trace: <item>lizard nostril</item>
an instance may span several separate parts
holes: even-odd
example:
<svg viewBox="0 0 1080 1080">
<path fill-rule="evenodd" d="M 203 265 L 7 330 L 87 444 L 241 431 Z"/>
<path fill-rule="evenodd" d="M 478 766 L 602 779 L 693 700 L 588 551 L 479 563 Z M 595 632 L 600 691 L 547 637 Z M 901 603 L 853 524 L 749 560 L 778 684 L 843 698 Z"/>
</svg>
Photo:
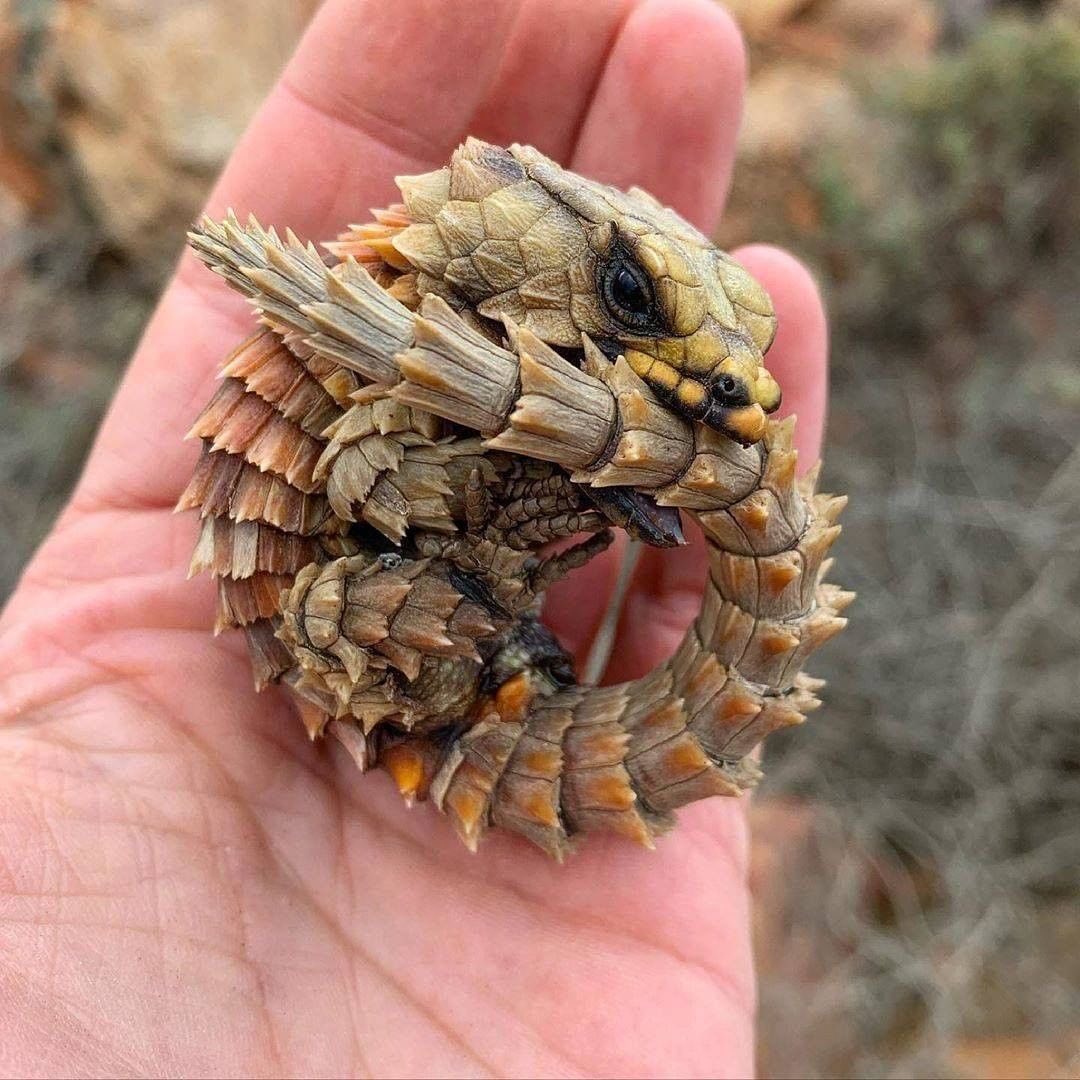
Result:
<svg viewBox="0 0 1080 1080">
<path fill-rule="evenodd" d="M 714 400 L 719 404 L 726 407 L 740 406 L 750 404 L 751 399 L 746 386 L 740 379 L 730 374 L 724 374 L 714 383 L 712 395 Z"/>
</svg>

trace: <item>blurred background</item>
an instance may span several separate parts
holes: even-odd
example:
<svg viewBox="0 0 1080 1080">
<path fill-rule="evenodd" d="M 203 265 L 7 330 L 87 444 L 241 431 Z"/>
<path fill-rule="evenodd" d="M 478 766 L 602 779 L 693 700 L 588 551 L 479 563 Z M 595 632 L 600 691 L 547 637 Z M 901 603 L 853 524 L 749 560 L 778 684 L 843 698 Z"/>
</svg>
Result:
<svg viewBox="0 0 1080 1080">
<path fill-rule="evenodd" d="M 816 268 L 834 317 L 833 390 L 824 487 L 852 494 L 839 551 L 840 581 L 859 592 L 853 627 L 815 660 L 814 673 L 830 678 L 825 707 L 806 730 L 770 739 L 766 784 L 754 805 L 754 881 L 762 998 L 761 1065 L 765 1077 L 1063 1077 L 1080 1075 L 1080 297 L 1080 0 L 1024 4 L 969 0 L 737 0 L 731 5 L 751 44 L 752 82 L 732 205 L 719 237 L 726 247 L 752 238 L 787 244 Z M 0 602 L 73 484 L 98 419 L 211 180 L 311 14 L 317 0 L 0 0 Z"/>
</svg>

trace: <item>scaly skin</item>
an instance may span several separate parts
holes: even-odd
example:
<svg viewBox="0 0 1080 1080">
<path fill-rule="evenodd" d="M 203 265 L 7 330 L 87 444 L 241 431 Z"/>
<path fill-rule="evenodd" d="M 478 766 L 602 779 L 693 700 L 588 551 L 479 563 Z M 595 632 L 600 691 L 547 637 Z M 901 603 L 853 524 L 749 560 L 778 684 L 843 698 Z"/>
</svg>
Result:
<svg viewBox="0 0 1080 1080">
<path fill-rule="evenodd" d="M 747 755 L 770 730 L 802 721 L 821 683 L 800 673 L 805 657 L 845 625 L 839 614 L 852 596 L 820 582 L 843 502 L 798 487 L 790 426 L 767 421 L 781 395 L 762 358 L 777 330 L 770 299 L 742 267 L 645 192 L 624 193 L 566 172 L 531 148 L 466 141 L 443 170 L 398 180 L 405 200 L 329 245 L 340 261 L 328 271 L 313 247 L 250 223 L 205 221 L 190 237 L 200 258 L 253 301 L 266 330 L 239 347 L 226 364 L 224 383 L 192 428 L 206 451 L 179 507 L 201 509 L 205 527 L 192 566 L 220 577 L 219 627 L 243 626 L 255 659 L 257 684 L 279 679 L 297 691 L 311 736 L 334 733 L 364 769 L 377 764 L 391 772 L 406 799 L 433 797 L 471 848 L 490 824 L 519 832 L 559 858 L 586 830 L 610 829 L 650 846 L 677 807 L 712 794 L 737 794 L 755 783 L 760 771 Z M 607 546 L 606 521 L 659 544 L 680 542 L 677 509 L 697 520 L 711 554 L 700 615 L 671 659 L 635 683 L 600 690 L 575 687 L 569 660 L 535 620 L 544 588 Z M 544 545 L 587 530 L 597 537 L 547 558 Z"/>
</svg>

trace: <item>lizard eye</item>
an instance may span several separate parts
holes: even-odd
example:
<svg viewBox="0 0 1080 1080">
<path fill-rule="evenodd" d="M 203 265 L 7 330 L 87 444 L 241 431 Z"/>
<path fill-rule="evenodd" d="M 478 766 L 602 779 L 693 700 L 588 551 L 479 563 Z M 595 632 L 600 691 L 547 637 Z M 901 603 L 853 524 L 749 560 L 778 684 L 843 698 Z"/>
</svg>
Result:
<svg viewBox="0 0 1080 1080">
<path fill-rule="evenodd" d="M 650 282 L 640 267 L 624 256 L 617 256 L 608 263 L 604 270 L 601 282 L 602 296 L 610 314 L 621 323 L 631 328 L 638 329 L 651 325 L 656 319 L 655 303 Z"/>
</svg>

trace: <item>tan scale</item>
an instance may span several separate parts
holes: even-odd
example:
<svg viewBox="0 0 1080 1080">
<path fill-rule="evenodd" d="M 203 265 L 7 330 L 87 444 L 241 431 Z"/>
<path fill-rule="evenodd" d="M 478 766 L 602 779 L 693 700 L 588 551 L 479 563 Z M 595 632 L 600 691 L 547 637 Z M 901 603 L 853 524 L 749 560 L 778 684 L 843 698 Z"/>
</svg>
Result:
<svg viewBox="0 0 1080 1080">
<path fill-rule="evenodd" d="M 761 775 L 750 753 L 772 730 L 802 722 L 823 684 L 801 670 L 809 655 L 843 627 L 852 595 L 823 581 L 844 500 L 815 493 L 816 470 L 798 481 L 791 421 L 770 420 L 781 395 L 763 360 L 777 326 L 768 296 L 746 271 L 679 216 L 639 189 L 623 192 L 569 173 L 530 147 L 499 148 L 470 138 L 442 170 L 398 180 L 403 201 L 344 231 L 326 251 L 250 223 L 203 221 L 190 235 L 198 257 L 250 300 L 261 328 L 226 359 L 221 386 L 191 429 L 205 449 L 179 505 L 203 517 L 191 572 L 208 571 L 219 580 L 218 628 L 240 627 L 247 636 L 258 686 L 278 681 L 293 691 L 310 737 L 332 734 L 360 766 L 387 770 L 408 802 L 430 798 L 471 848 L 491 826 L 518 833 L 560 859 L 587 831 L 610 830 L 646 845 L 673 823 L 672 811 L 696 799 L 743 792 Z M 607 548 L 615 525 L 653 543 L 677 543 L 679 511 L 702 528 L 709 556 L 700 612 L 673 656 L 637 682 L 604 688 L 576 685 L 569 659 L 537 619 L 545 588 Z"/>
</svg>

